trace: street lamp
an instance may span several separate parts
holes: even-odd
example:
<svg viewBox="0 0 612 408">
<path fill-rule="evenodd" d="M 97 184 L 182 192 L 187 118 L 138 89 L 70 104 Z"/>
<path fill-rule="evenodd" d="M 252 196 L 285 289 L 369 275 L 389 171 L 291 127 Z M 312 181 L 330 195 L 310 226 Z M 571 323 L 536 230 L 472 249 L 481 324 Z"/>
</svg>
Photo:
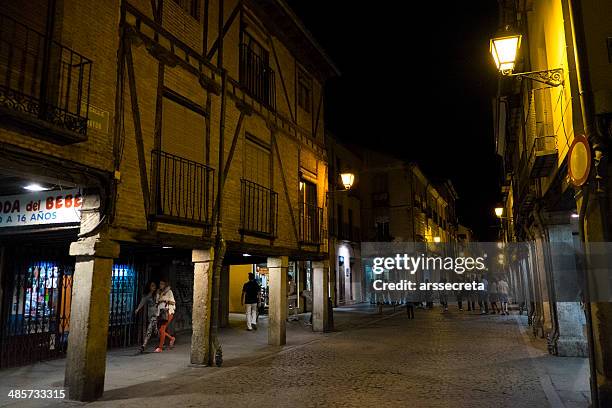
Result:
<svg viewBox="0 0 612 408">
<path fill-rule="evenodd" d="M 522 37 L 520 34 L 513 34 L 507 26 L 505 31 L 490 40 L 490 51 L 497 68 L 503 76 L 510 76 L 519 77 L 519 79 L 526 78 L 555 87 L 563 84 L 563 68 L 558 68 L 547 70 L 535 71 L 519 73 L 513 73 Z"/>
<path fill-rule="evenodd" d="M 350 190 L 354 182 L 355 176 L 353 173 L 348 172 L 340 174 L 342 182 L 346 190 Z"/>
<path fill-rule="evenodd" d="M 497 207 L 493 210 L 495 211 L 495 215 L 499 218 L 502 218 L 503 212 L 503 207 Z"/>
<path fill-rule="evenodd" d="M 441 242 L 441 238 L 438 236 L 437 236 L 433 237 L 434 244 L 435 243 L 439 243 Z"/>
<path fill-rule="evenodd" d="M 510 73 L 514 70 L 517 53 L 520 46 L 522 36 L 519 34 L 515 35 L 511 35 L 494 38 L 490 40 L 490 51 L 493 57 L 498 70 L 504 74 L 506 73 Z"/>
</svg>

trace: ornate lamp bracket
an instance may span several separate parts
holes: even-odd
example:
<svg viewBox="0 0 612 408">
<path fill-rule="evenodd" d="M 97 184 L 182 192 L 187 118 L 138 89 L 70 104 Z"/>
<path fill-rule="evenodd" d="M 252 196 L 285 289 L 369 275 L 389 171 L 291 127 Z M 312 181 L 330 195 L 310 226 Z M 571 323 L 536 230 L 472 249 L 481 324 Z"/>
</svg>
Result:
<svg viewBox="0 0 612 408">
<path fill-rule="evenodd" d="M 520 79 L 527 78 L 531 80 L 549 85 L 555 87 L 563 85 L 564 81 L 562 68 L 558 68 L 550 70 L 535 71 L 520 73 L 507 73 L 508 76 L 518 77 Z"/>
</svg>

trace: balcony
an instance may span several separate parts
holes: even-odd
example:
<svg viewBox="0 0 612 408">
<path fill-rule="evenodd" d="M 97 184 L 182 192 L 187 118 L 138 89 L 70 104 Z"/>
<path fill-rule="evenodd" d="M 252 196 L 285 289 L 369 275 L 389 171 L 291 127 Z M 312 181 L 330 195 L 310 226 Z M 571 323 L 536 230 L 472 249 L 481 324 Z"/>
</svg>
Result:
<svg viewBox="0 0 612 408">
<path fill-rule="evenodd" d="M 159 221 L 194 226 L 210 226 L 211 220 L 211 210 L 213 201 L 214 175 L 214 170 L 206 165 L 162 151 L 153 150 L 151 161 L 151 185 L 150 218 L 155 221 Z"/>
<path fill-rule="evenodd" d="M 300 206 L 299 217 L 299 236 L 301 244 L 314 245 L 318 245 L 322 243 L 322 239 L 323 209 L 311 204 L 302 203 Z"/>
<path fill-rule="evenodd" d="M 558 160 L 558 152 L 556 144 L 556 138 L 553 134 L 552 136 L 545 136 L 535 137 L 530 154 L 530 178 L 537 178 L 549 176 L 556 167 Z"/>
<path fill-rule="evenodd" d="M 37 137 L 62 145 L 81 142 L 87 140 L 87 128 L 92 62 L 74 51 L 48 38 L 44 35 L 7 16 L 0 14 L 0 117 L 11 123 L 35 132 Z"/>
<path fill-rule="evenodd" d="M 529 213 L 533 209 L 537 196 L 534 181 L 529 175 L 530 175 L 531 168 L 528 163 L 530 158 L 524 153 L 519 162 L 518 172 L 518 176 L 513 179 L 514 184 L 513 184 L 512 188 L 515 194 L 514 199 L 514 204 L 518 213 L 525 215 Z"/>
<path fill-rule="evenodd" d="M 265 238 L 273 238 L 277 236 L 278 199 L 278 194 L 270 189 L 242 178 L 241 183 L 241 195 L 240 234 L 247 235 L 257 236 Z"/>
<path fill-rule="evenodd" d="M 272 110 L 276 110 L 275 89 L 275 73 L 269 66 L 267 62 L 258 55 L 246 44 L 240 44 L 240 56 L 239 75 L 240 83 L 248 94 L 268 108 Z"/>
</svg>

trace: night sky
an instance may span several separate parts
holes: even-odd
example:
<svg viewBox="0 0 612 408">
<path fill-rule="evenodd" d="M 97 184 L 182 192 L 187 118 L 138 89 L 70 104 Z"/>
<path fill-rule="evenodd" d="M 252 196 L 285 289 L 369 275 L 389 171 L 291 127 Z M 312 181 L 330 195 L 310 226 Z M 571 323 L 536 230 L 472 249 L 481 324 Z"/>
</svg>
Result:
<svg viewBox="0 0 612 408">
<path fill-rule="evenodd" d="M 492 208 L 501 200 L 499 191 L 500 165 L 494 150 L 492 114 L 492 100 L 497 88 L 497 74 L 488 51 L 488 40 L 498 27 L 497 2 L 492 0 L 429 2 L 383 2 L 374 3 L 321 0 L 288 0 L 290 5 L 340 69 L 342 76 L 328 81 L 325 114 L 328 128 L 342 141 L 392 154 L 400 158 L 416 161 L 431 179 L 450 178 L 459 194 L 458 210 L 461 223 L 473 228 L 480 240 L 496 240 L 496 223 Z"/>
</svg>

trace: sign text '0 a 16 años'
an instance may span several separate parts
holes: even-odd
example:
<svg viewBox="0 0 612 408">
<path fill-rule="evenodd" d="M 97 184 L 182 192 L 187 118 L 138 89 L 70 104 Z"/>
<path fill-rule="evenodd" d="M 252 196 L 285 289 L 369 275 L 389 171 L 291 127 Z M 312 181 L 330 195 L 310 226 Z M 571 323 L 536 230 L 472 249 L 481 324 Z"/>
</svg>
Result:
<svg viewBox="0 0 612 408">
<path fill-rule="evenodd" d="M 83 198 L 79 190 L 75 189 L 67 190 L 46 191 L 8 196 L 0 196 L 0 228 L 5 227 L 13 227 L 39 225 L 74 223 L 80 223 L 80 212 L 82 205 Z"/>
</svg>

